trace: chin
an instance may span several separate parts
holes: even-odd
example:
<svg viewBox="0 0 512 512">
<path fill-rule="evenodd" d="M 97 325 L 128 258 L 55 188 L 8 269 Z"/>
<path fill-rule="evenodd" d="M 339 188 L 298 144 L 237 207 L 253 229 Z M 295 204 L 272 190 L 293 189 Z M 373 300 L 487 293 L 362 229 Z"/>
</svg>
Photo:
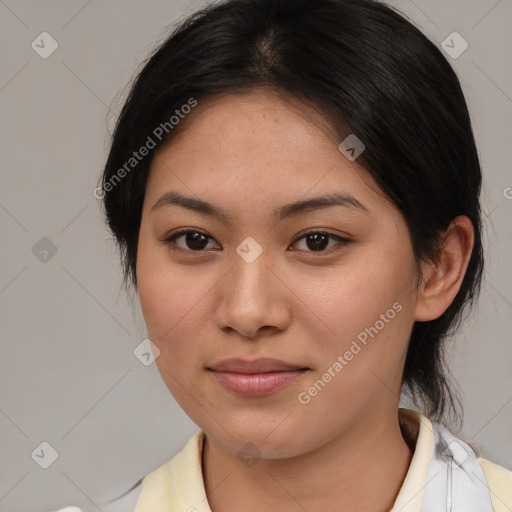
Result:
<svg viewBox="0 0 512 512">
<path fill-rule="evenodd" d="M 255 459 L 259 458 L 272 459 L 281 459 L 293 457 L 304 453 L 308 440 L 296 435 L 297 432 L 304 431 L 300 426 L 286 425 L 282 424 L 276 427 L 276 423 L 272 421 L 272 425 L 264 426 L 266 422 L 253 417 L 252 424 L 242 423 L 234 424 L 225 424 L 226 430 L 217 424 L 206 427 L 201 427 L 212 441 L 218 444 L 226 451 L 241 458 Z"/>
</svg>

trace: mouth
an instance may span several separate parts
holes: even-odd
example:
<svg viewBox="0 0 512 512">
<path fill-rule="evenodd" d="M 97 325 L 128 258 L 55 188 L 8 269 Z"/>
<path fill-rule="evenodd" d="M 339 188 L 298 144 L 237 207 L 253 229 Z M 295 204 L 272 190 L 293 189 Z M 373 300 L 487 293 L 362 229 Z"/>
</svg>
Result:
<svg viewBox="0 0 512 512">
<path fill-rule="evenodd" d="M 260 396 L 268 394 L 283 388 L 299 379 L 303 375 L 312 369 L 300 365 L 288 363 L 279 360 L 264 358 L 252 361 L 237 358 L 222 361 L 219 363 L 207 368 L 221 385 L 228 390 L 238 395 L 247 396 Z"/>
</svg>

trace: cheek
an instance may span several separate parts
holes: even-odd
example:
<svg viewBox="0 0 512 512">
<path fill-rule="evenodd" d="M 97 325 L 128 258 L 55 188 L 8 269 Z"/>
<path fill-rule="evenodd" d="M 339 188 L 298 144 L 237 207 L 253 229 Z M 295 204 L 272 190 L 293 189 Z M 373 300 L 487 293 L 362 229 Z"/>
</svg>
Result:
<svg viewBox="0 0 512 512">
<path fill-rule="evenodd" d="M 339 346 L 340 340 L 348 340 L 358 335 L 361 331 L 372 326 L 378 321 L 381 327 L 380 315 L 385 315 L 384 321 L 391 319 L 386 325 L 386 331 L 391 331 L 387 326 L 397 323 L 395 318 L 407 316 L 405 314 L 397 315 L 392 307 L 396 302 L 400 303 L 402 309 L 406 310 L 415 297 L 411 293 L 415 277 L 413 262 L 401 255 L 389 253 L 380 257 L 360 251 L 357 255 L 344 261 L 342 265 L 320 271 L 316 269 L 303 269 L 300 279 L 289 280 L 296 283 L 293 293 L 301 299 L 297 304 L 303 308 L 304 315 L 308 313 L 311 320 L 311 326 L 320 329 L 327 339 L 335 338 L 334 344 Z"/>
<path fill-rule="evenodd" d="M 314 287 L 307 275 L 301 277 L 297 294 L 315 315 L 308 314 L 316 320 L 313 329 L 322 331 L 310 334 L 323 342 L 318 344 L 322 353 L 315 377 L 320 379 L 317 388 L 329 390 L 316 404 L 327 403 L 329 395 L 335 400 L 348 406 L 358 396 L 357 403 L 363 403 L 385 390 L 387 386 L 395 388 L 399 379 L 400 369 L 404 359 L 413 322 L 414 308 L 414 296 L 411 292 L 416 277 L 413 257 L 405 250 L 399 253 L 388 247 L 379 256 L 369 255 L 358 257 L 342 268 L 320 279 L 316 275 Z"/>
<path fill-rule="evenodd" d="M 182 407 L 186 407 L 188 393 L 183 396 L 183 384 L 188 390 L 195 388 L 194 375 L 203 369 L 205 362 L 201 342 L 208 337 L 203 332 L 209 324 L 209 295 L 218 280 L 208 269 L 200 272 L 197 267 L 173 264 L 166 250 L 152 240 L 148 240 L 141 232 L 138 251 L 137 268 L 138 294 L 149 338 L 161 351 L 155 363 L 167 387 Z M 200 395 L 200 390 L 196 390 L 195 394 Z"/>
<path fill-rule="evenodd" d="M 149 338 L 159 348 L 160 353 L 155 362 L 162 379 L 168 389 L 180 405 L 187 411 L 187 393 L 184 393 L 184 387 L 191 391 L 193 386 L 192 376 L 201 364 L 201 354 L 198 349 L 198 345 L 193 341 L 200 338 L 195 330 L 200 321 L 197 317 L 197 296 L 197 289 L 190 286 L 189 278 L 180 273 L 173 272 L 164 265 L 160 265 L 153 259 L 145 257 L 150 255 L 143 248 L 140 253 L 141 257 L 138 264 L 138 289 L 141 306 Z"/>
<path fill-rule="evenodd" d="M 141 306 L 148 332 L 155 339 L 158 344 L 162 344 L 185 324 L 193 324 L 194 317 L 201 308 L 201 298 L 207 294 L 209 284 L 200 278 L 196 269 L 192 266 L 187 267 L 173 264 L 166 248 L 148 236 L 143 228 L 140 235 L 137 258 L 137 271 L 138 293 Z"/>
</svg>

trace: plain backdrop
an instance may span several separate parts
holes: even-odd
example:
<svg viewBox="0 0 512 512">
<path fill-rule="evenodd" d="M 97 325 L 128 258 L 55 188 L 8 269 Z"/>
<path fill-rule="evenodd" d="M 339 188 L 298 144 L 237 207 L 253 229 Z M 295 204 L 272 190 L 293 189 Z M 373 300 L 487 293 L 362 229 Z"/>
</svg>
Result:
<svg viewBox="0 0 512 512">
<path fill-rule="evenodd" d="M 0 218 L 1 233 L 0 302 L 1 332 L 0 383 L 0 511 L 48 511 L 73 503 L 106 501 L 123 493 L 134 483 L 177 453 L 198 427 L 181 411 L 161 380 L 155 365 L 145 366 L 132 353 L 147 335 L 136 300 L 134 309 L 122 289 L 119 257 L 101 218 L 99 204 L 93 193 L 108 151 L 109 134 L 127 92 L 126 86 L 151 50 L 166 36 L 174 23 L 202 3 L 177 0 L 122 1 L 76 0 L 0 0 L 0 35 L 2 62 L 0 67 L 1 159 Z M 393 2 L 439 46 L 455 30 L 469 45 L 457 59 L 446 54 L 459 76 L 468 101 L 484 173 L 483 208 L 485 215 L 485 244 L 487 267 L 479 306 L 452 343 L 448 359 L 462 391 L 465 416 L 463 433 L 477 442 L 486 458 L 512 468 L 512 275 L 510 271 L 512 195 L 512 67 L 510 63 L 512 0 L 402 0 Z M 46 457 L 58 458 L 45 470 L 36 457 L 44 448 Z M 58 47 L 48 58 L 41 57 L 41 37 L 45 37 L 45 52 L 58 43 Z"/>
</svg>

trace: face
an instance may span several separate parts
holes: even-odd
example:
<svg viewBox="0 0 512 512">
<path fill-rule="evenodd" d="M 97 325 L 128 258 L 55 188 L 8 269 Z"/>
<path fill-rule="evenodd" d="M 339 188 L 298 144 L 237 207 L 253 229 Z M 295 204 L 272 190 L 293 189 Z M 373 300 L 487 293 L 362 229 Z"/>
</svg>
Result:
<svg viewBox="0 0 512 512">
<path fill-rule="evenodd" d="M 155 361 L 166 386 L 186 413 L 216 443 L 234 454 L 247 443 L 254 444 L 264 458 L 285 458 L 309 452 L 353 428 L 363 419 L 388 409 L 396 414 L 403 364 L 414 319 L 417 272 L 409 234 L 403 217 L 354 162 L 348 160 L 338 149 L 339 143 L 318 114 L 297 102 L 263 90 L 204 101 L 185 119 L 181 135 L 160 148 L 153 160 L 146 190 L 139 236 L 137 264 L 138 291 L 149 337 L 161 352 Z M 285 206 L 333 194 L 340 195 L 339 204 L 289 208 Z M 179 205 L 178 196 L 209 203 L 219 216 L 191 201 Z M 222 366 L 222 361 L 240 357 L 247 366 Z"/>
</svg>

